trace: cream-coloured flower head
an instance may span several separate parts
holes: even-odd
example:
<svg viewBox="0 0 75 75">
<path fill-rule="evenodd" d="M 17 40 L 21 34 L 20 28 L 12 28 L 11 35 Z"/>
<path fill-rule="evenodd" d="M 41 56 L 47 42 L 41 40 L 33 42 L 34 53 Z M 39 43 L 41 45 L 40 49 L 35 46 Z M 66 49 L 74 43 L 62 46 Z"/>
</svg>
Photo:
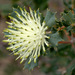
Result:
<svg viewBox="0 0 75 75">
<path fill-rule="evenodd" d="M 35 64 L 36 63 L 36 59 L 40 56 L 41 47 L 42 49 L 45 53 L 45 45 L 49 46 L 48 45 L 48 41 L 47 43 L 46 38 L 49 38 L 45 33 L 47 29 L 47 26 L 45 26 L 45 22 L 42 22 L 41 24 L 40 19 L 41 21 L 40 15 L 35 12 L 37 11 L 32 11 L 30 7 L 29 10 L 30 8 L 30 13 L 25 10 L 25 7 L 24 10 L 21 8 L 20 7 L 21 14 L 19 14 L 16 10 L 15 12 L 18 19 L 17 19 L 13 17 L 9 16 L 12 21 L 10 22 L 6 22 L 9 24 L 8 29 L 5 29 L 4 32 L 9 34 L 6 35 L 5 33 L 5 37 L 9 38 L 7 39 L 9 40 L 4 40 L 4 42 L 9 42 L 10 47 L 6 48 L 9 49 L 12 51 L 13 51 L 14 55 L 18 55 L 17 59 L 20 58 L 21 58 L 21 63 L 28 58 L 29 58 L 29 62 L 27 63 L 29 63 L 34 60 Z"/>
</svg>

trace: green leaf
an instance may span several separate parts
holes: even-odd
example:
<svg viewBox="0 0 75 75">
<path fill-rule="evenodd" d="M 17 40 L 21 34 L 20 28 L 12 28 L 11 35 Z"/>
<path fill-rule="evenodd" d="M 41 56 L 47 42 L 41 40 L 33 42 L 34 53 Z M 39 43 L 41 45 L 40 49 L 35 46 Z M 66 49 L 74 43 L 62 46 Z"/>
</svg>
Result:
<svg viewBox="0 0 75 75">
<path fill-rule="evenodd" d="M 71 25 L 67 27 L 67 31 L 71 31 L 73 28 Z"/>
<path fill-rule="evenodd" d="M 67 13 L 63 13 L 63 25 L 67 26 L 67 31 L 71 31 L 71 29 L 74 33 L 75 29 L 73 28 L 75 28 L 74 24 L 75 26 L 75 14 L 74 14 L 70 11 Z"/>
<path fill-rule="evenodd" d="M 63 19 L 70 24 L 75 23 L 74 15 L 73 15 L 71 11 L 70 11 L 66 14 L 67 13 L 63 13 Z"/>
<path fill-rule="evenodd" d="M 34 61 L 30 61 L 32 62 L 29 64 L 28 63 L 29 59 L 27 59 L 25 63 L 24 69 L 25 68 L 26 68 L 30 70 L 37 66 L 38 66 L 38 63 L 37 60 L 35 64 Z"/>
<path fill-rule="evenodd" d="M 75 9 L 73 9 L 74 13 L 75 15 Z"/>
<path fill-rule="evenodd" d="M 67 6 L 69 4 L 65 1 L 67 0 L 63 0 L 64 5 Z"/>
<path fill-rule="evenodd" d="M 16 11 L 21 15 L 22 15 L 20 10 L 19 7 L 17 8 L 13 8 L 13 11 L 10 15 L 15 18 L 19 20 L 16 15 L 15 11 Z"/>
<path fill-rule="evenodd" d="M 63 0 L 64 5 L 69 9 L 72 9 L 72 0 Z"/>
<path fill-rule="evenodd" d="M 35 4 L 35 9 L 40 8 L 40 10 L 46 10 L 44 9 L 48 8 L 48 0 L 33 0 L 33 1 Z"/>
<path fill-rule="evenodd" d="M 9 12 L 10 14 L 12 6 L 11 4 L 0 4 L 0 9 L 1 13 L 3 16 L 7 16 Z"/>
<path fill-rule="evenodd" d="M 23 16 L 21 11 L 19 7 L 17 8 L 13 8 L 13 13 L 12 11 L 11 16 L 15 18 L 20 21 L 20 20 L 16 15 L 15 11 L 16 11 L 22 16 Z M 42 25 L 43 20 L 43 16 L 44 15 L 40 14 L 39 9 L 37 9 L 36 12 L 37 18 L 39 13 L 41 19 L 40 21 Z M 33 15 L 34 13 L 35 11 L 33 11 Z M 24 8 L 21 9 L 24 10 Z"/>
<path fill-rule="evenodd" d="M 68 68 L 66 74 L 67 75 L 71 75 L 72 74 L 72 70 L 75 69 L 75 60 Z"/>
<path fill-rule="evenodd" d="M 50 37 L 49 41 L 53 46 L 57 46 L 59 41 L 60 41 L 64 40 L 60 37 L 59 32 L 57 32 L 55 33 L 50 35 Z"/>
<path fill-rule="evenodd" d="M 51 27 L 56 24 L 55 19 L 55 13 L 54 13 L 49 10 L 47 10 L 46 17 L 45 16 L 46 25 L 50 27 Z"/>
</svg>

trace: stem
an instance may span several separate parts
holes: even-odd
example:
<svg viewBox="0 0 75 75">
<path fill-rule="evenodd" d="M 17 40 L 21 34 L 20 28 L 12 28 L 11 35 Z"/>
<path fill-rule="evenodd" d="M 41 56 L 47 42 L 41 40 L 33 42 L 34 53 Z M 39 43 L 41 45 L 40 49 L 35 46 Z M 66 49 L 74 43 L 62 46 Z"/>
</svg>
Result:
<svg viewBox="0 0 75 75">
<path fill-rule="evenodd" d="M 71 37 L 70 37 L 68 32 L 65 30 L 64 29 L 65 34 L 69 41 L 71 40 Z"/>
<path fill-rule="evenodd" d="M 60 41 L 59 44 L 71 44 L 71 42 L 67 41 Z"/>
</svg>

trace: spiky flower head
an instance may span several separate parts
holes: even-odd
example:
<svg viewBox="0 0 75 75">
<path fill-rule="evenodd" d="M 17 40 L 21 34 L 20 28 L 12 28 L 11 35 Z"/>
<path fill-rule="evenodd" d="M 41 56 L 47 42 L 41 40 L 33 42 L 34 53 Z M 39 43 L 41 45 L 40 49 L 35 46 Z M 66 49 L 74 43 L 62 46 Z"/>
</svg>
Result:
<svg viewBox="0 0 75 75">
<path fill-rule="evenodd" d="M 6 29 L 4 30 L 5 34 L 5 37 L 9 38 L 7 39 L 9 40 L 4 40 L 4 42 L 9 42 L 8 44 L 11 46 L 6 49 L 11 49 L 9 50 L 13 51 L 14 55 L 18 55 L 17 59 L 20 58 L 21 58 L 21 63 L 28 58 L 29 58 L 29 62 L 27 63 L 30 63 L 33 59 L 35 63 L 36 61 L 36 60 L 40 55 L 40 51 L 42 47 L 42 49 L 45 53 L 45 45 L 49 46 L 48 45 L 48 41 L 47 43 L 46 38 L 49 38 L 45 33 L 47 29 L 47 26 L 45 26 L 45 22 L 40 23 L 42 22 L 40 22 L 41 19 L 39 13 L 35 12 L 37 11 L 32 11 L 31 8 L 29 8 L 30 12 L 30 13 L 26 11 L 25 7 L 24 9 L 20 8 L 20 10 L 21 14 L 16 11 L 15 11 L 17 18 L 15 18 L 11 16 L 9 16 L 12 21 L 10 22 L 6 22 L 9 24 L 8 29 Z"/>
</svg>

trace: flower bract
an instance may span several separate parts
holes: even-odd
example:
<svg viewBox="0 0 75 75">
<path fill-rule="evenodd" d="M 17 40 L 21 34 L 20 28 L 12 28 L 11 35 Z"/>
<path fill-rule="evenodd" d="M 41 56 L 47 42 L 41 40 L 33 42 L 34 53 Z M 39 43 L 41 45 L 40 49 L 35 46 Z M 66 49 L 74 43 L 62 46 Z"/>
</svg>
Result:
<svg viewBox="0 0 75 75">
<path fill-rule="evenodd" d="M 24 9 L 20 8 L 18 9 L 20 9 L 20 13 L 16 11 L 15 12 L 17 18 L 10 16 L 9 16 L 12 21 L 10 22 L 6 22 L 9 24 L 8 28 L 4 30 L 5 36 L 6 37 L 9 39 L 5 40 L 4 41 L 4 42 L 8 42 L 8 45 L 10 45 L 7 49 L 11 50 L 14 54 L 14 55 L 18 55 L 17 59 L 20 58 L 21 58 L 21 64 L 25 59 L 26 61 L 28 57 L 29 58 L 29 62 L 28 62 L 29 64 L 32 60 L 33 61 L 36 63 L 37 58 L 40 56 L 40 52 L 42 49 L 45 53 L 46 49 L 45 51 L 45 46 L 48 46 L 48 43 L 46 39 L 49 38 L 46 34 L 47 26 L 46 27 L 45 22 L 44 20 L 41 24 L 41 20 L 40 13 L 35 12 L 37 11 L 33 11 L 31 10 L 33 9 L 29 8 L 30 12 L 27 12 L 25 8 Z"/>
</svg>

